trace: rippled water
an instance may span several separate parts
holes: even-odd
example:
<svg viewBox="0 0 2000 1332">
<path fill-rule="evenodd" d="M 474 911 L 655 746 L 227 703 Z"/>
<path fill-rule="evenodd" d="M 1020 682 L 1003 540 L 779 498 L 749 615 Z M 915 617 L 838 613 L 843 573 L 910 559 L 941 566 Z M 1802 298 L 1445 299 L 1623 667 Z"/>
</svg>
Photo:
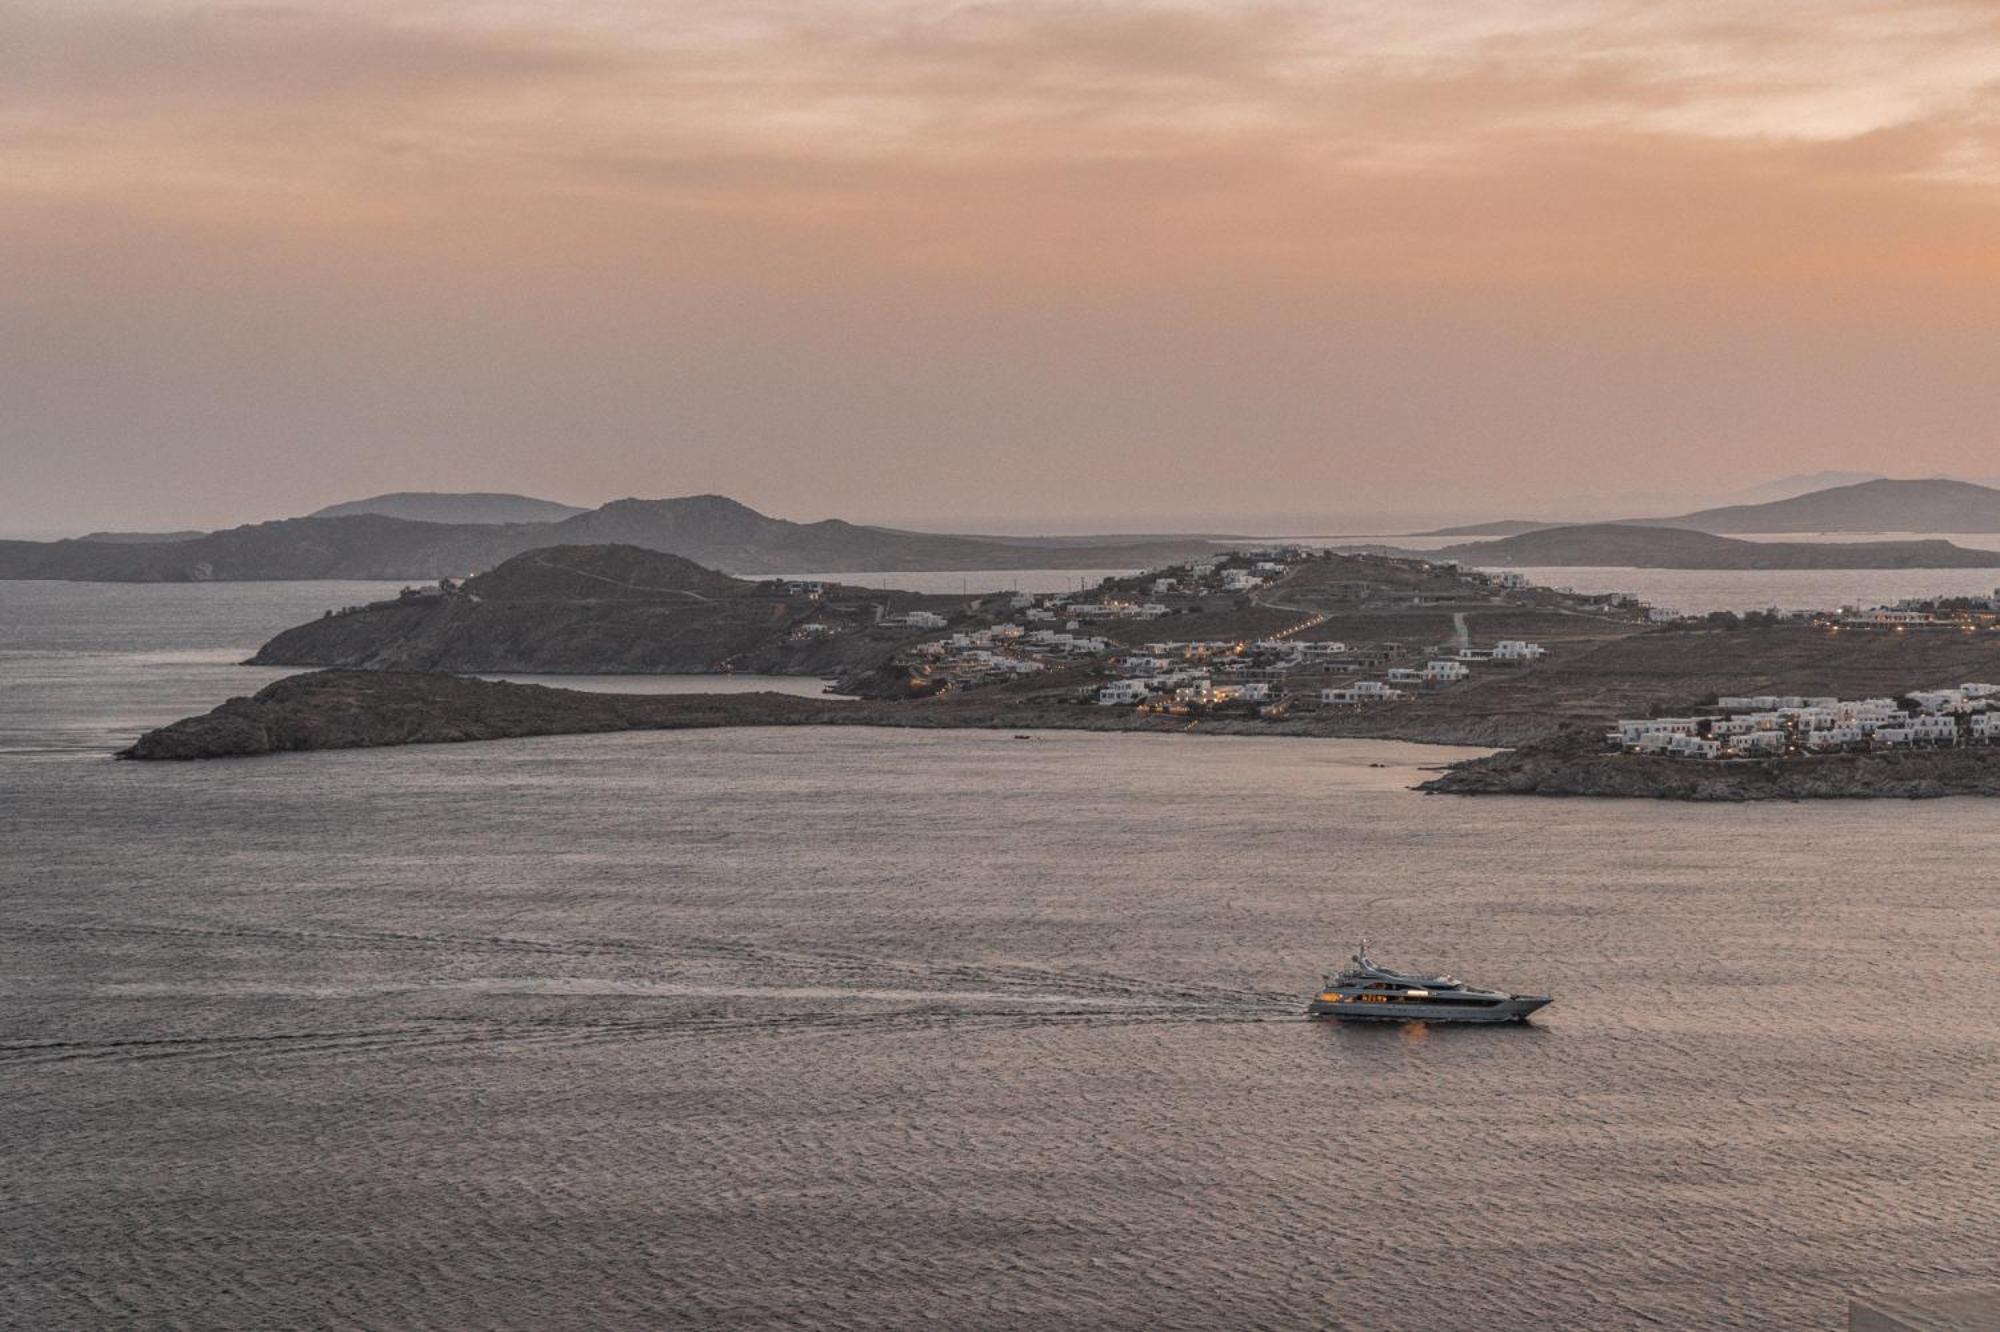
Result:
<svg viewBox="0 0 2000 1332">
<path fill-rule="evenodd" d="M 44 754 L 98 755 L 130 743 L 143 730 L 209 709 L 229 697 L 249 694 L 297 670 L 242 665 L 268 637 L 329 609 L 393 596 L 402 583 L 326 581 L 146 585 L 0 581 L 0 756 Z M 648 693 L 773 691 L 818 696 L 831 682 L 801 677 L 739 676 L 618 676 L 505 674 L 487 677 L 589 690 Z"/>
<path fill-rule="evenodd" d="M 0 755 L 0 1088 L 1 1324 L 29 1327 L 461 1326 L 1815 1328 L 1839 1326 L 1844 1291 L 1999 1280 L 1999 897 L 1990 874 L 2000 837 L 1983 803 L 1728 808 L 1424 799 L 1402 788 L 1443 752 L 1403 745 L 1182 737 L 839 730 L 642 733 L 179 765 L 119 764 L 73 753 Z M 1298 1020 L 1303 994 L 1365 932 L 1383 957 L 1559 996 L 1530 1028 L 1351 1029 Z M 39 693 L 28 727 L 112 728 L 75 692 Z"/>
</svg>

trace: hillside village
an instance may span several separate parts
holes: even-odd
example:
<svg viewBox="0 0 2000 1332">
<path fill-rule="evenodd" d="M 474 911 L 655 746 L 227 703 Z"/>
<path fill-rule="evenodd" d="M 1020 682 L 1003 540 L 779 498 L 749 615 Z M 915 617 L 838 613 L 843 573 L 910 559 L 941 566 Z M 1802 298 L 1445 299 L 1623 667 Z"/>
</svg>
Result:
<svg viewBox="0 0 2000 1332">
<path fill-rule="evenodd" d="M 1276 719 L 1298 712 L 1391 704 L 1461 684 L 1479 672 L 1517 668 L 1542 660 L 1550 649 L 1529 638 L 1498 637 L 1480 643 L 1469 622 L 1472 613 L 1551 613 L 1572 618 L 1586 633 L 1633 632 L 1645 623 L 1645 609 L 1630 599 L 1583 598 L 1533 587 L 1518 573 L 1487 574 L 1417 559 L 1345 554 L 1298 546 L 1267 545 L 1106 580 L 1089 594 L 1014 594 L 1001 605 L 973 604 L 954 617 L 918 610 L 901 618 L 910 628 L 953 631 L 915 644 L 895 659 L 911 696 L 941 696 L 1026 680 L 1061 686 L 1073 701 L 1175 716 L 1237 715 Z"/>
</svg>

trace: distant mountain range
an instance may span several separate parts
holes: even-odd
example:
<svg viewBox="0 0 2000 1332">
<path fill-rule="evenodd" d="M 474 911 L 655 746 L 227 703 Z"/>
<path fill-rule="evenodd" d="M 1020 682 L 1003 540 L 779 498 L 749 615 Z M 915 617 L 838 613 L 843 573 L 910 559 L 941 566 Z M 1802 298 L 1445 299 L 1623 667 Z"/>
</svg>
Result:
<svg viewBox="0 0 2000 1332">
<path fill-rule="evenodd" d="M 1947 479 L 1911 480 L 1882 479 L 1828 489 L 1767 503 L 1734 505 L 1649 521 L 1661 526 L 1673 526 L 1718 533 L 1866 532 L 1977 533 L 2000 532 L 2000 490 L 1971 482 Z"/>
<path fill-rule="evenodd" d="M 1429 558 L 1455 560 L 1481 567 L 1534 566 L 1598 566 L 1726 570 L 2000 568 L 2000 551 L 1972 550 L 1941 540 L 1813 543 L 1744 541 L 1685 528 L 1616 524 L 1594 524 L 1541 529 L 1498 540 L 1460 544 L 1430 553 Z"/>
<path fill-rule="evenodd" d="M 1714 533 L 2000 533 L 2000 489 L 1976 482 L 1945 478 L 1906 480 L 1875 478 L 1760 502 L 1734 504 L 1670 516 L 1615 520 L 1628 525 L 1683 528 Z M 1426 536 L 1509 536 L 1577 524 L 1550 521 L 1504 520 L 1446 528 L 1420 534 Z"/>
<path fill-rule="evenodd" d="M 1732 505 L 1745 505 L 1775 502 L 1818 491 L 1886 479 L 1879 473 L 1827 470 L 1808 474 L 1793 474 L 1745 487 L 1733 493 L 1713 497 Z M 1723 507 L 1712 502 L 1708 507 Z"/>
<path fill-rule="evenodd" d="M 375 515 L 425 523 L 497 525 L 558 522 L 590 511 L 585 508 L 512 493 L 482 493 L 397 492 L 331 505 L 306 516 L 315 518 Z"/>
<path fill-rule="evenodd" d="M 556 521 L 516 523 L 440 523 L 367 513 L 276 520 L 172 541 L 0 541 L 0 579 L 57 579 L 95 581 L 222 581 L 308 579 L 428 579 L 479 572 L 537 546 L 622 544 L 678 555 L 711 567 L 742 574 L 1150 567 L 1208 553 L 1214 546 L 1203 538 L 996 538 L 917 533 L 830 520 L 805 524 L 771 518 L 724 496 L 704 495 L 662 500 L 624 499 Z"/>
</svg>

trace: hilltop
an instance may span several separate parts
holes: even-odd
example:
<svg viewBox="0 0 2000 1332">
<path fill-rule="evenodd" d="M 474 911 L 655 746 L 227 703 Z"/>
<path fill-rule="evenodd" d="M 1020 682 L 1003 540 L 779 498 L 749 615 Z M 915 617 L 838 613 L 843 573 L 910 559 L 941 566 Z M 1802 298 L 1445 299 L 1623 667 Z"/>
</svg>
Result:
<svg viewBox="0 0 2000 1332">
<path fill-rule="evenodd" d="M 305 516 L 319 518 L 373 515 L 427 523 L 499 525 L 558 522 L 590 511 L 585 508 L 513 493 L 463 492 L 396 492 L 326 506 Z"/>
<path fill-rule="evenodd" d="M 1481 566 L 1612 566 L 1650 568 L 1740 570 L 1954 568 L 2000 568 L 2000 552 L 1968 549 L 1943 540 L 1835 543 L 1757 542 L 1738 540 L 1689 529 L 1621 524 L 1595 524 L 1542 529 L 1494 541 L 1459 544 L 1436 552 L 1434 557 Z"/>
<path fill-rule="evenodd" d="M 284 519 L 169 541 L 0 541 L 0 579 L 57 579 L 128 582 L 293 579 L 434 579 L 486 569 L 530 549 L 554 545 L 622 544 L 674 554 L 736 574 L 1144 567 L 1209 552 L 1214 547 L 1202 538 L 986 538 L 899 531 L 831 519 L 806 524 L 770 517 L 724 496 L 703 495 L 661 500 L 624 499 L 556 521 L 503 523 L 433 522 L 369 513 Z"/>
<path fill-rule="evenodd" d="M 279 634 L 258 651 L 251 664 L 325 666 L 400 671 L 583 673 L 702 673 L 737 670 L 769 674 L 843 675 L 880 668 L 914 632 L 881 617 L 914 609 L 952 609 L 967 598 L 839 588 L 816 590 L 736 579 L 677 556 L 616 544 L 545 547 L 521 554 L 453 589 L 413 589 L 396 599 L 328 614 Z"/>
</svg>

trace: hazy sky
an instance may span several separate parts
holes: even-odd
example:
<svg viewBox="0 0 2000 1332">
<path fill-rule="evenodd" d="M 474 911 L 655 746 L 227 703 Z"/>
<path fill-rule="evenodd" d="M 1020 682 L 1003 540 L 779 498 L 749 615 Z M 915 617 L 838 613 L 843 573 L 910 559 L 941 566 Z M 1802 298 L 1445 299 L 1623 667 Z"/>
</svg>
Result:
<svg viewBox="0 0 2000 1332">
<path fill-rule="evenodd" d="M 1201 516 L 1526 511 L 1552 493 L 1722 489 L 1786 472 L 1844 468 L 1905 474 L 2000 472 L 2000 2 L 1498 3 L 952 3 L 948 0 L 462 0 L 199 4 L 178 0 L 0 0 L 0 529 L 230 523 L 386 489 L 511 489 L 582 501 L 720 490 L 785 517 L 1177 521 Z"/>
</svg>

